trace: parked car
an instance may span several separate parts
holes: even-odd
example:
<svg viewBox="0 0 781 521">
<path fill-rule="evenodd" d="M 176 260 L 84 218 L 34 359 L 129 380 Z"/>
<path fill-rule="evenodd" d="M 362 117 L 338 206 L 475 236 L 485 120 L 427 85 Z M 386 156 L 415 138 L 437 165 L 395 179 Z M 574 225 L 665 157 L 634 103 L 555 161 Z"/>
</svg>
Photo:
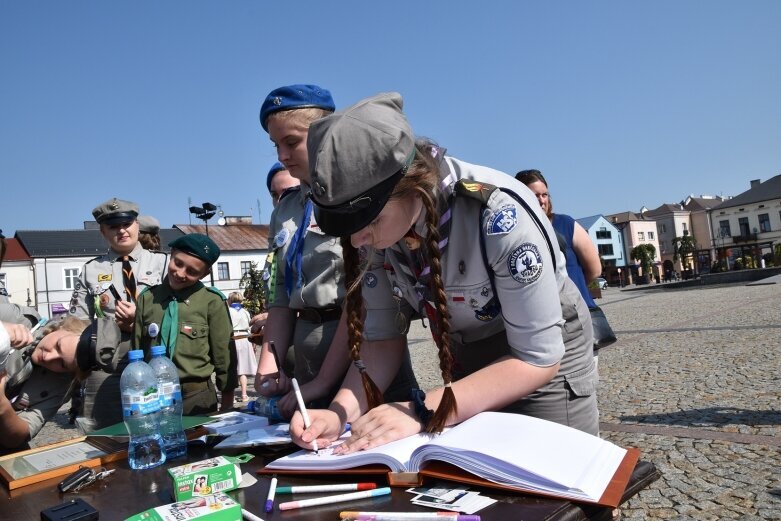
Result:
<svg viewBox="0 0 781 521">
<path fill-rule="evenodd" d="M 605 289 L 608 287 L 608 283 L 605 278 L 599 277 L 596 280 L 597 285 L 599 289 Z"/>
</svg>

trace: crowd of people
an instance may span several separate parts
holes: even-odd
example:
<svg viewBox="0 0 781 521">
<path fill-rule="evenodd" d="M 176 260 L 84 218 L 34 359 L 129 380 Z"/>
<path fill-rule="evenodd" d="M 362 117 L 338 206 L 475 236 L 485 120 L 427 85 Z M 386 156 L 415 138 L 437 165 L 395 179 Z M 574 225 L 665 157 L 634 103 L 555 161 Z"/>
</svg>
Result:
<svg viewBox="0 0 781 521">
<path fill-rule="evenodd" d="M 122 421 L 119 378 L 130 350 L 162 345 L 179 370 L 185 414 L 204 414 L 232 409 L 237 386 L 239 402 L 248 400 L 247 380 L 254 377 L 255 390 L 264 396 L 279 396 L 279 411 L 291 421 L 290 435 L 300 446 L 328 446 L 350 425 L 352 436 L 335 450 L 342 453 L 374 447 L 421 431 L 436 432 L 486 410 L 532 415 L 598 435 L 597 376 L 589 308 L 594 307 L 587 284 L 601 273 L 600 259 L 586 232 L 569 216 L 553 213 L 546 180 L 539 171 L 525 170 L 514 176 L 454 158 L 435 142 L 416 136 L 404 113 L 402 97 L 396 93 L 377 94 L 338 112 L 330 91 L 315 85 L 287 85 L 271 91 L 261 104 L 260 123 L 277 150 L 278 159 L 265 178 L 274 204 L 264 278 L 267 288 L 266 312 L 250 317 L 238 292 L 226 296 L 201 282 L 220 256 L 220 247 L 206 235 L 186 234 L 170 242 L 170 255 L 160 252 L 159 221 L 140 214 L 139 205 L 115 197 L 92 210 L 109 251 L 84 264 L 70 303 L 68 317 L 30 333 L 40 317 L 0 297 L 0 362 L 6 370 L 0 380 L 0 445 L 5 451 L 23 448 L 68 398 L 74 398 L 78 427 L 85 433 Z M 411 320 L 424 320 L 437 347 L 442 386 L 419 390 L 406 338 Z M 296 378 L 312 422 L 305 426 L 290 381 Z"/>
</svg>

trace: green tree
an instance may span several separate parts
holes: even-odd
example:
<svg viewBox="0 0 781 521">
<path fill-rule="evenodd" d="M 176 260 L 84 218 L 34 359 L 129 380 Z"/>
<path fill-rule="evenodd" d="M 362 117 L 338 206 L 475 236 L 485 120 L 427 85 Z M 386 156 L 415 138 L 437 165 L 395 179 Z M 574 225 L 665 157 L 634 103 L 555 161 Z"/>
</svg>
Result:
<svg viewBox="0 0 781 521">
<path fill-rule="evenodd" d="M 656 248 L 651 244 L 642 244 L 635 247 L 631 250 L 631 258 L 639 262 L 643 271 L 643 275 L 650 278 L 652 265 L 656 256 Z"/>
<path fill-rule="evenodd" d="M 693 256 L 696 249 L 696 244 L 693 237 L 689 235 L 687 231 L 684 231 L 684 235 L 680 237 L 676 237 L 672 240 L 674 249 L 673 261 L 678 261 L 680 258 L 684 269 L 689 269 L 693 264 Z"/>
<path fill-rule="evenodd" d="M 252 316 L 266 311 L 267 293 L 268 290 L 266 282 L 263 277 L 263 271 L 257 268 L 257 263 L 252 262 L 249 269 L 242 277 L 240 281 L 240 286 L 243 290 L 244 298 L 243 305 Z"/>
</svg>

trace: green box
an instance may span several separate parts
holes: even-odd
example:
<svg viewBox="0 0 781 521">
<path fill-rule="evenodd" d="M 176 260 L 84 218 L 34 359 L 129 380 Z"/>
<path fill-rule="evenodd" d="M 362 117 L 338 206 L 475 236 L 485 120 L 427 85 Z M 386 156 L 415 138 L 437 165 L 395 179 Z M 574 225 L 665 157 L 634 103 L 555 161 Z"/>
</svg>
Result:
<svg viewBox="0 0 781 521">
<path fill-rule="evenodd" d="M 167 470 L 173 481 L 174 498 L 178 501 L 183 501 L 195 497 L 201 497 L 222 492 L 226 492 L 238 488 L 242 481 L 242 473 L 238 463 L 243 463 L 254 457 L 250 454 L 243 454 L 235 457 L 220 456 L 171 468 Z"/>
<path fill-rule="evenodd" d="M 125 521 L 242 521 L 241 505 L 227 495 L 222 493 L 193 498 L 150 509 L 126 519 Z"/>
</svg>

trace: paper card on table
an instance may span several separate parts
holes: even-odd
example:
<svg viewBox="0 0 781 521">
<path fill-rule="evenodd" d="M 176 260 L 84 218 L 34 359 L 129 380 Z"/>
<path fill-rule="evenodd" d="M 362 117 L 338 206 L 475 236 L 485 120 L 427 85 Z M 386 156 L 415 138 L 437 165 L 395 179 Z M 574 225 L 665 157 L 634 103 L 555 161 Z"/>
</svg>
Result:
<svg viewBox="0 0 781 521">
<path fill-rule="evenodd" d="M 268 418 L 245 413 L 237 411 L 233 411 L 212 416 L 215 421 L 203 426 L 210 432 L 222 435 L 230 435 L 240 431 L 268 426 L 269 424 Z"/>
<path fill-rule="evenodd" d="M 221 449 L 243 447 L 249 447 L 293 443 L 289 433 L 289 424 L 285 423 L 281 423 L 258 428 L 255 428 L 245 431 L 236 432 L 220 442 L 214 447 Z"/>
</svg>

